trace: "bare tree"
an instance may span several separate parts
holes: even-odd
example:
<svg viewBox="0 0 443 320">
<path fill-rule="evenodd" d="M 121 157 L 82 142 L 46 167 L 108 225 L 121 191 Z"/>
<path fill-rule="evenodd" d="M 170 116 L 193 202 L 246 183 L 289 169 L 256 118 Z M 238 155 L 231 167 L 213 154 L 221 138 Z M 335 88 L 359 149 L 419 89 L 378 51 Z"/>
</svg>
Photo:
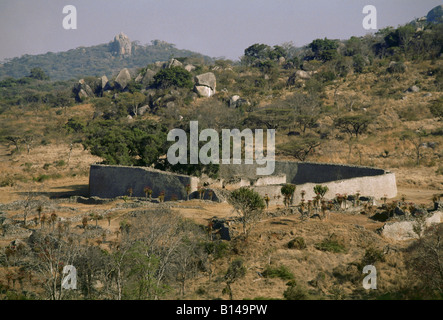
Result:
<svg viewBox="0 0 443 320">
<path fill-rule="evenodd" d="M 437 224 L 427 229 L 422 237 L 408 248 L 406 258 L 406 263 L 412 279 L 416 279 L 419 283 L 419 289 L 422 295 L 426 295 L 430 298 L 441 298 L 443 294 L 443 224 Z"/>
</svg>

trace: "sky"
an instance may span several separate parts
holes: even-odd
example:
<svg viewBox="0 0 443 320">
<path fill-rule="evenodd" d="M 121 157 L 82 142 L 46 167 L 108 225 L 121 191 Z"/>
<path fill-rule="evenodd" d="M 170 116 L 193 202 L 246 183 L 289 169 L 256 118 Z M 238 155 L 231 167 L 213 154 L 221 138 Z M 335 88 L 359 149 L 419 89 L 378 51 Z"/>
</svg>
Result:
<svg viewBox="0 0 443 320">
<path fill-rule="evenodd" d="M 377 30 L 391 25 L 396 27 L 412 20 L 426 15 L 433 7 L 443 4 L 443 0 L 125 0 L 0 0 L 0 61 L 26 54 L 38 54 L 65 51 L 82 46 L 91 46 L 110 42 L 118 33 L 123 32 L 133 41 L 138 41 L 142 44 L 148 44 L 157 39 L 175 44 L 177 48 L 191 50 L 213 57 L 238 60 L 246 48 L 255 43 L 263 43 L 271 46 L 291 42 L 296 46 L 303 46 L 318 38 L 347 39 L 353 36 L 360 36 L 378 31 L 364 29 L 362 22 L 366 15 L 362 9 L 367 5 L 374 5 L 377 11 Z M 63 21 L 67 14 L 63 14 L 63 8 L 68 5 L 73 5 L 77 12 L 77 29 L 64 30 Z"/>
</svg>

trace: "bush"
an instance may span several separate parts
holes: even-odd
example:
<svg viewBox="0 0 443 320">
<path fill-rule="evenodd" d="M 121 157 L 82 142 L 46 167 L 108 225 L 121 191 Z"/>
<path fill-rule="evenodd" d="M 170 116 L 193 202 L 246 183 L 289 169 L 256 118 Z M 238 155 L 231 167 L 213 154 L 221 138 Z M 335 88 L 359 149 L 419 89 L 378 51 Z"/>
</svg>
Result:
<svg viewBox="0 0 443 320">
<path fill-rule="evenodd" d="M 289 280 L 294 279 L 294 277 L 293 273 L 289 271 L 289 270 L 286 266 L 282 265 L 278 267 L 273 267 L 269 265 L 268 265 L 264 271 L 263 276 L 267 278 L 279 278 L 283 280 Z"/>
<path fill-rule="evenodd" d="M 433 116 L 437 118 L 442 118 L 443 120 L 443 99 L 441 99 L 434 101 L 429 107 L 429 109 Z"/>
<path fill-rule="evenodd" d="M 321 242 L 315 245 L 316 249 L 323 251 L 331 252 L 336 253 L 343 253 L 347 252 L 347 250 L 343 243 L 336 237 L 336 236 L 332 235 L 331 236 L 325 239 Z"/>
<path fill-rule="evenodd" d="M 387 72 L 391 74 L 398 73 L 403 73 L 406 71 L 406 67 L 403 63 L 399 62 L 392 62 L 386 70 Z"/>
<path fill-rule="evenodd" d="M 365 252 L 362 263 L 364 265 L 372 264 L 379 261 L 384 263 L 385 259 L 383 251 L 383 250 L 378 249 L 371 247 L 370 247 L 366 249 Z"/>
<path fill-rule="evenodd" d="M 163 69 L 158 72 L 154 77 L 153 87 L 164 89 L 171 87 L 187 88 L 191 89 L 193 85 L 192 77 L 191 73 L 184 69 L 180 67 L 170 67 L 172 68 Z"/>
<path fill-rule="evenodd" d="M 309 300 L 310 298 L 309 294 L 306 289 L 300 286 L 294 281 L 291 281 L 287 283 L 288 288 L 284 291 L 283 295 L 286 300 Z"/>
<path fill-rule="evenodd" d="M 303 237 L 296 237 L 296 238 L 290 241 L 289 242 L 287 246 L 289 247 L 287 248 L 301 250 L 306 248 L 307 247 L 306 245 Z"/>
</svg>

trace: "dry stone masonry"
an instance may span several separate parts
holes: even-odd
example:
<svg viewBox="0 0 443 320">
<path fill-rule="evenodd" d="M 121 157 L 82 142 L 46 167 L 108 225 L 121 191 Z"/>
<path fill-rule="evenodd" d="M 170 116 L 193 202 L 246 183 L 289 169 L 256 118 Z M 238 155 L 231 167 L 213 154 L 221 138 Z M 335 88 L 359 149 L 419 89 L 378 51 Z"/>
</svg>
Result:
<svg viewBox="0 0 443 320">
<path fill-rule="evenodd" d="M 249 165 L 220 164 L 218 185 L 214 184 L 221 189 L 234 189 L 243 186 L 250 186 L 261 195 L 269 194 L 271 203 L 275 201 L 274 196 L 281 195 L 281 186 L 286 183 L 296 184 L 296 190 L 293 202 L 298 203 L 301 199 L 301 190 L 305 191 L 304 199 L 312 199 L 315 195 L 312 187 L 318 184 L 328 186 L 329 190 L 325 197 L 331 199 L 335 197 L 337 193 L 344 194 L 354 194 L 358 192 L 362 195 L 379 199 L 383 197 L 392 198 L 397 195 L 395 174 L 381 169 L 357 166 L 301 162 L 276 161 L 274 174 L 269 176 L 256 176 L 256 170 L 257 164 Z M 90 196 L 96 196 L 102 198 L 109 198 L 128 195 L 128 189 L 132 188 L 135 196 L 144 197 L 143 187 L 148 186 L 153 189 L 153 197 L 157 197 L 164 190 L 167 200 L 174 196 L 179 200 L 187 199 L 186 185 L 190 185 L 190 193 L 196 192 L 198 186 L 203 185 L 203 180 L 197 177 L 182 175 L 144 167 L 135 167 L 96 165 L 92 165 L 90 169 Z"/>
</svg>

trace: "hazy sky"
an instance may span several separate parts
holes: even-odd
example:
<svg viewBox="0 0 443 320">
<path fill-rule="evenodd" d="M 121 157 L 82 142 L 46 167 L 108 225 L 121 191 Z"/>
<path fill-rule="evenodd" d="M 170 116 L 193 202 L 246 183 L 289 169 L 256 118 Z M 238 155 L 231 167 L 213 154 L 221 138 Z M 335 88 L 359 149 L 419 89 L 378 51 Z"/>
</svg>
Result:
<svg viewBox="0 0 443 320">
<path fill-rule="evenodd" d="M 142 44 L 148 44 L 152 40 L 159 39 L 175 44 L 177 48 L 193 50 L 214 57 L 225 57 L 236 61 L 243 53 L 245 48 L 255 43 L 274 45 L 292 41 L 296 46 L 302 46 L 317 38 L 346 39 L 353 35 L 360 36 L 372 31 L 363 29 L 362 22 L 365 16 L 362 12 L 364 5 L 374 5 L 377 10 L 377 25 L 378 29 L 388 26 L 397 26 L 426 15 L 429 10 L 438 5 L 443 4 L 443 0 L 125 0 L 0 0 L 0 60 L 28 54 L 35 54 L 64 51 L 81 46 L 90 46 L 109 42 L 120 32 L 126 33 L 132 41 L 137 40 Z M 64 30 L 62 23 L 65 16 L 62 11 L 65 5 L 74 5 L 77 10 L 77 30 Z"/>
</svg>

